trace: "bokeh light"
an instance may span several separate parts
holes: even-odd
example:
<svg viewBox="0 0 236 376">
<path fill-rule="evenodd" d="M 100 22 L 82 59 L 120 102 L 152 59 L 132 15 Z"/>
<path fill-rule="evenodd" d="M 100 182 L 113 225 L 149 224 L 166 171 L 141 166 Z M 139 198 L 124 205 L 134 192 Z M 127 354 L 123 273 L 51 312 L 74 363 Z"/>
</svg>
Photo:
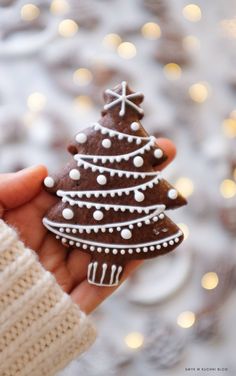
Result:
<svg viewBox="0 0 236 376">
<path fill-rule="evenodd" d="M 50 9 L 51 13 L 55 15 L 63 15 L 67 13 L 70 9 L 69 3 L 65 0 L 53 0 L 51 4 Z"/>
<path fill-rule="evenodd" d="M 21 16 L 22 20 L 27 21 L 32 21 L 39 17 L 40 13 L 40 9 L 35 5 L 30 3 L 29 4 L 25 4 L 21 9 Z"/>
<path fill-rule="evenodd" d="M 236 119 L 234 118 L 228 118 L 223 121 L 222 127 L 224 135 L 229 138 L 233 138 L 236 137 Z"/>
<path fill-rule="evenodd" d="M 193 22 L 197 22 L 201 20 L 202 16 L 201 8 L 198 5 L 194 4 L 189 4 L 185 6 L 182 11 L 184 17 L 189 21 Z"/>
<path fill-rule="evenodd" d="M 176 181 L 175 186 L 175 187 L 184 197 L 188 198 L 193 193 L 194 189 L 194 184 L 192 180 L 190 178 L 186 177 L 181 177 Z"/>
<path fill-rule="evenodd" d="M 177 323 L 180 327 L 184 328 L 188 328 L 192 327 L 195 322 L 195 314 L 191 311 L 185 311 L 181 313 L 180 313 L 177 318 Z"/>
<path fill-rule="evenodd" d="M 73 37 L 77 32 L 79 28 L 77 24 L 74 20 L 70 19 L 63 19 L 59 24 L 58 30 L 59 34 L 63 37 L 70 38 L 68 37 Z"/>
<path fill-rule="evenodd" d="M 229 179 L 226 179 L 222 181 L 220 185 L 220 192 L 223 197 L 227 199 L 234 197 L 236 194 L 236 184 L 233 180 Z"/>
<path fill-rule="evenodd" d="M 142 34 L 144 38 L 148 39 L 153 40 L 160 38 L 161 34 L 161 30 L 160 26 L 156 23 L 152 22 L 148 22 L 144 24 L 141 29 L 141 34 Z"/>
<path fill-rule="evenodd" d="M 209 95 L 209 86 L 207 83 L 203 82 L 199 82 L 190 86 L 189 91 L 189 95 L 190 97 L 194 102 L 201 103 L 205 102 Z"/>
<path fill-rule="evenodd" d="M 186 240 L 189 236 L 189 229 L 187 225 L 183 223 L 179 223 L 177 224 L 180 229 L 181 229 L 184 235 L 184 239 Z"/>
<path fill-rule="evenodd" d="M 201 280 L 201 284 L 204 289 L 211 290 L 217 287 L 218 283 L 219 283 L 219 279 L 217 273 L 213 272 L 208 272 L 204 274 Z"/>
<path fill-rule="evenodd" d="M 73 79 L 74 83 L 80 86 L 85 86 L 92 82 L 93 76 L 90 70 L 86 68 L 80 68 L 76 70 L 73 75 Z"/>
<path fill-rule="evenodd" d="M 115 49 L 120 45 L 122 41 L 121 37 L 117 34 L 113 33 L 109 33 L 111 34 L 107 34 L 103 39 L 103 43 L 102 41 L 104 47 L 111 49 Z"/>
<path fill-rule="evenodd" d="M 174 63 L 169 63 L 165 65 L 163 69 L 165 76 L 170 80 L 176 80 L 180 78 L 182 73 L 182 69 L 181 68 L 178 64 Z"/>
<path fill-rule="evenodd" d="M 187 35 L 187 36 L 183 38 L 183 46 L 186 51 L 192 52 L 197 51 L 199 50 L 201 45 L 200 44 L 200 40 L 195 36 L 191 35 Z"/>
<path fill-rule="evenodd" d="M 91 98 L 89 96 L 85 95 L 81 95 L 76 97 L 75 98 L 73 103 L 75 108 L 75 109 L 81 112 L 85 112 L 89 111 L 93 107 L 93 103 Z"/>
<path fill-rule="evenodd" d="M 131 332 L 124 339 L 126 344 L 129 348 L 136 349 L 140 348 L 143 344 L 144 340 L 144 338 L 142 334 L 138 332 Z"/>
<path fill-rule="evenodd" d="M 46 96 L 39 92 L 35 92 L 31 94 L 30 94 L 27 100 L 27 105 L 30 111 L 36 112 L 40 111 L 45 107 L 46 103 Z"/>
<path fill-rule="evenodd" d="M 131 59 L 135 57 L 137 52 L 134 44 L 129 42 L 122 42 L 118 47 L 117 51 L 120 57 L 124 59 Z"/>
</svg>

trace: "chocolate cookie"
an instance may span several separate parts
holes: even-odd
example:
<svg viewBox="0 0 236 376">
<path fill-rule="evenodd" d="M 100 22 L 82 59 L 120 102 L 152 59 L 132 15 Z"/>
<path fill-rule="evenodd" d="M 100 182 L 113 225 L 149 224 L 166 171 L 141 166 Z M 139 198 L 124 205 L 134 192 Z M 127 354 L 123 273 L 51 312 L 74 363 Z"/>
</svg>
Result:
<svg viewBox="0 0 236 376">
<path fill-rule="evenodd" d="M 91 255 L 91 260 L 88 266 L 88 281 L 99 286 L 113 286 L 118 284 L 124 271 L 125 265 L 129 260 L 152 258 L 166 253 L 174 249 L 183 239 L 183 233 L 165 214 L 166 209 L 176 208 L 186 204 L 186 200 L 179 194 L 175 188 L 162 178 L 158 168 L 167 158 L 163 150 L 157 145 L 155 137 L 149 136 L 142 126 L 140 120 L 143 116 L 143 110 L 139 107 L 144 98 L 141 93 L 131 91 L 125 81 L 111 90 L 105 90 L 105 104 L 100 120 L 77 134 L 68 148 L 73 158 L 58 176 L 47 177 L 44 183 L 48 192 L 55 194 L 60 198 L 59 202 L 50 209 L 43 220 L 44 225 L 66 246 L 79 249 Z"/>
</svg>

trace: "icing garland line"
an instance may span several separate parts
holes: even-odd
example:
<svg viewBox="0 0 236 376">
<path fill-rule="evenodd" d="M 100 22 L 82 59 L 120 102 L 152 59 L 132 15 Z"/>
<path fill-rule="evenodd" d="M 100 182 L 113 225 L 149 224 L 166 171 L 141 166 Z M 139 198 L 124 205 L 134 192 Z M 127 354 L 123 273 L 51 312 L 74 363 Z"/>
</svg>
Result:
<svg viewBox="0 0 236 376">
<path fill-rule="evenodd" d="M 127 210 L 131 213 L 135 212 L 136 210 L 139 214 L 140 213 L 144 212 L 148 214 L 151 210 L 160 208 L 165 211 L 165 205 L 158 205 L 158 204 L 150 206 L 138 206 L 118 205 L 97 203 L 71 199 L 66 196 L 63 196 L 62 201 L 63 203 L 68 202 L 72 206 L 77 205 L 81 208 L 85 206 L 89 209 L 93 207 L 97 208 L 95 209 L 105 208 L 105 210 L 113 209 L 115 211 L 121 210 L 123 212 Z"/>
<path fill-rule="evenodd" d="M 136 155 L 139 154 L 144 154 L 146 150 L 147 151 L 150 151 L 151 147 L 155 145 L 155 138 L 154 136 L 150 136 L 149 141 L 147 144 L 140 148 L 132 152 L 126 154 L 122 154 L 114 156 L 104 155 L 103 156 L 99 155 L 76 154 L 77 159 L 81 158 L 86 159 L 92 159 L 95 164 L 99 159 L 103 163 L 109 162 L 111 163 L 116 162 L 120 162 L 124 160 L 128 161 L 131 157 Z"/>
<path fill-rule="evenodd" d="M 150 246 L 154 246 L 166 243 L 168 244 L 167 242 L 171 241 L 176 238 L 180 237 L 183 233 L 179 230 L 176 234 L 170 236 L 162 239 L 146 243 L 130 244 L 121 244 L 103 243 L 99 243 L 94 241 L 88 240 L 65 234 L 63 234 L 63 237 L 70 239 L 76 243 L 76 247 L 81 245 L 77 245 L 78 243 L 82 243 L 99 248 L 99 247 L 106 248 L 124 249 L 137 248 L 145 248 Z M 62 234 L 57 230 L 46 223 L 45 222 L 45 226 L 51 231 L 57 235 L 61 236 L 62 238 Z"/>
<path fill-rule="evenodd" d="M 112 190 L 107 190 L 81 191 L 68 191 L 58 190 L 57 193 L 58 196 L 68 195 L 72 197 L 78 196 L 80 199 L 82 196 L 86 196 L 88 198 L 92 196 L 93 195 L 96 197 L 102 196 L 105 197 L 110 194 L 112 198 L 116 195 L 121 196 L 122 193 L 126 193 L 127 195 L 131 192 L 133 192 L 136 190 L 141 190 L 145 191 L 148 188 L 153 188 L 154 184 L 158 184 L 161 179 L 161 174 L 158 175 L 148 182 L 135 186 L 127 188 L 116 189 Z"/>
<path fill-rule="evenodd" d="M 153 220 L 157 221 L 158 219 L 158 215 L 163 212 L 162 208 L 159 208 L 152 213 L 144 217 L 124 222 L 112 223 L 100 225 L 83 225 L 63 223 L 58 222 L 54 222 L 50 220 L 45 217 L 43 220 L 46 224 L 60 228 L 65 229 L 88 230 L 93 230 L 91 231 L 97 232 L 96 230 L 111 228 L 123 227 L 130 226 L 131 224 L 132 228 L 134 224 L 144 222 L 147 224 L 150 224 L 150 221 L 153 217 Z M 161 215 L 159 219 L 162 219 Z"/>
<path fill-rule="evenodd" d="M 85 170 L 86 169 L 90 168 L 93 172 L 98 171 L 101 173 L 106 172 L 107 172 L 112 176 L 118 175 L 120 177 L 125 176 L 128 178 L 132 176 L 136 179 L 136 178 L 140 177 L 144 178 L 147 176 L 155 176 L 159 174 L 159 171 L 147 172 L 138 172 L 134 171 L 120 170 L 104 167 L 99 166 L 95 165 L 92 163 L 85 161 L 76 155 L 75 154 L 74 158 L 77 162 L 78 167 L 82 166 Z"/>
<path fill-rule="evenodd" d="M 130 142 L 136 141 L 137 144 L 139 144 L 143 141 L 147 141 L 150 140 L 150 137 L 146 137 L 136 136 L 124 133 L 114 130 L 112 130 L 98 123 L 93 123 L 93 126 L 95 130 L 97 130 L 101 131 L 102 134 L 109 134 L 110 138 L 111 137 L 117 136 L 121 141 L 123 138 L 127 138 L 129 143 Z"/>
</svg>

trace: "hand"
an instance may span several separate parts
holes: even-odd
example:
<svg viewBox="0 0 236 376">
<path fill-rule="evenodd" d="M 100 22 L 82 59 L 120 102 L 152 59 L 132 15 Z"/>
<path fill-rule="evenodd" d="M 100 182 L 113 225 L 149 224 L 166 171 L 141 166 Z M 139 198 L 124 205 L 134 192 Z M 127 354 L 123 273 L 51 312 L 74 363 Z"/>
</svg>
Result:
<svg viewBox="0 0 236 376">
<path fill-rule="evenodd" d="M 101 287 L 89 284 L 87 281 L 87 267 L 91 256 L 75 248 L 70 252 L 43 226 L 42 219 L 48 209 L 57 202 L 57 198 L 42 190 L 42 183 L 47 174 L 46 167 L 40 166 L 26 169 L 16 173 L 0 175 L 0 216 L 10 225 L 16 228 L 25 244 L 32 249 L 38 254 L 40 261 L 46 269 L 54 274 L 57 281 L 64 290 L 71 295 L 72 299 L 80 306 L 82 310 L 88 313 L 95 309 L 98 305 L 116 289 L 112 287 Z M 175 148 L 171 141 L 164 139 L 158 139 L 158 145 L 164 150 L 169 159 L 162 166 L 158 166 L 158 170 L 162 169 L 173 160 L 175 153 Z M 122 280 L 132 273 L 142 262 L 138 260 L 128 262 Z"/>
</svg>

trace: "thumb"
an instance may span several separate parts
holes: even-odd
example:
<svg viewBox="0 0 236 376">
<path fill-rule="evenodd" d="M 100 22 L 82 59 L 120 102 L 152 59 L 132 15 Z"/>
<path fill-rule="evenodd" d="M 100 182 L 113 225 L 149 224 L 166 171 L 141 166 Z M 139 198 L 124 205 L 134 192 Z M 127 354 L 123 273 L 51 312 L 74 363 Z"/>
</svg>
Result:
<svg viewBox="0 0 236 376">
<path fill-rule="evenodd" d="M 39 192 L 41 188 L 43 179 L 47 176 L 47 169 L 43 166 L 35 166 L 20 171 L 16 173 L 0 174 L 0 210 L 2 205 L 4 209 L 11 209 L 20 206 L 33 199 Z"/>
</svg>

